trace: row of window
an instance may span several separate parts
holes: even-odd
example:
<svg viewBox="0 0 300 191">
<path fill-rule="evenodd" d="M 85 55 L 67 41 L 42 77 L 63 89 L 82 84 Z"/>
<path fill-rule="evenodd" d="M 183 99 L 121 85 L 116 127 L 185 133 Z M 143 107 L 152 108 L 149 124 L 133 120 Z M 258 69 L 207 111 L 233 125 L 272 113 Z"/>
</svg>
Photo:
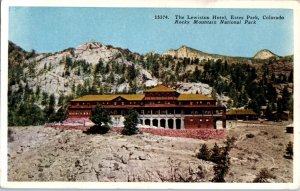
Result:
<svg viewBox="0 0 300 191">
<path fill-rule="evenodd" d="M 202 101 L 190 101 L 189 103 L 187 102 L 178 102 L 179 105 L 188 105 L 186 104 L 193 105 L 199 105 L 204 104 L 209 105 L 212 103 L 208 101 L 203 103 Z M 98 103 L 92 102 L 77 102 L 76 105 L 95 105 L 99 104 L 104 105 L 111 105 L 112 103 L 110 102 L 106 102 L 102 101 L 104 102 L 96 102 Z M 113 102 L 113 106 L 114 105 L 130 105 L 143 104 L 143 102 L 129 101 L 131 102 Z M 150 101 L 145 103 L 149 104 L 175 104 L 175 102 L 173 101 Z"/>
<path fill-rule="evenodd" d="M 91 114 L 88 112 L 69 112 L 69 115 L 84 115 L 88 116 Z"/>
<path fill-rule="evenodd" d="M 148 96 L 151 97 L 174 97 L 175 94 L 173 93 L 146 93 L 147 98 Z"/>
<path fill-rule="evenodd" d="M 202 119 L 199 119 L 200 122 L 205 121 L 207 122 L 211 120 L 208 119 L 204 119 L 206 120 Z M 194 119 L 191 119 L 188 121 L 193 122 L 194 122 Z M 195 119 L 195 121 L 196 121 L 196 120 Z"/>
</svg>

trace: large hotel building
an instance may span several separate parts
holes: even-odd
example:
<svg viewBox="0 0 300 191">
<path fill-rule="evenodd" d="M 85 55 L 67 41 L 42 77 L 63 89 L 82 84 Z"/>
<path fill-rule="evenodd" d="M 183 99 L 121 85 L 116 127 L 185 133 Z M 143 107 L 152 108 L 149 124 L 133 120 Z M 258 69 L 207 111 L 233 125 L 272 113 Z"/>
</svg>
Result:
<svg viewBox="0 0 300 191">
<path fill-rule="evenodd" d="M 122 94 L 100 95 L 88 95 L 71 100 L 68 110 L 69 118 L 79 118 L 83 117 L 86 118 L 90 117 L 92 108 L 96 107 L 97 103 L 103 107 L 109 109 L 114 123 L 118 123 L 124 115 L 126 115 L 128 109 L 131 108 L 135 110 L 139 113 L 140 123 L 142 125 L 146 125 L 152 127 L 158 127 L 174 129 L 205 128 L 226 128 L 226 110 L 224 106 L 217 105 L 216 100 L 210 97 L 199 94 L 181 94 L 174 90 L 163 85 L 159 85 L 151 89 L 146 90 L 143 94 Z"/>
</svg>

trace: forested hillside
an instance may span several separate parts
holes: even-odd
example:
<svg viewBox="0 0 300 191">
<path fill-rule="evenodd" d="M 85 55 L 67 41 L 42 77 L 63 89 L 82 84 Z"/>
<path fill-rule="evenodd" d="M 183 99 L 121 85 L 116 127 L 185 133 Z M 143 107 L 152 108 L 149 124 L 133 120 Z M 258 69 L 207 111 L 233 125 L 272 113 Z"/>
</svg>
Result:
<svg viewBox="0 0 300 191">
<path fill-rule="evenodd" d="M 184 92 L 183 82 L 187 82 L 192 85 L 207 84 L 213 89 L 208 93 L 218 99 L 222 96 L 228 97 L 226 104 L 227 108 L 236 107 L 243 107 L 252 108 L 256 113 L 260 111 L 261 106 L 267 106 L 268 112 L 277 111 L 292 111 L 293 103 L 293 56 L 281 57 L 265 52 L 258 54 L 253 58 L 230 57 L 204 53 L 198 55 L 196 50 L 185 47 L 184 54 L 166 52 L 165 54 L 160 55 L 153 52 L 144 55 L 120 48 L 95 42 L 86 43 L 74 48 L 69 48 L 59 52 L 38 54 L 34 50 L 27 52 L 13 43 L 9 41 L 8 80 L 8 117 L 9 125 L 36 125 L 51 121 L 60 121 L 66 117 L 66 108 L 69 100 L 87 94 L 134 93 L 140 93 L 144 90 L 159 83 L 161 83 Z M 203 93 L 197 91 L 194 93 Z"/>
</svg>

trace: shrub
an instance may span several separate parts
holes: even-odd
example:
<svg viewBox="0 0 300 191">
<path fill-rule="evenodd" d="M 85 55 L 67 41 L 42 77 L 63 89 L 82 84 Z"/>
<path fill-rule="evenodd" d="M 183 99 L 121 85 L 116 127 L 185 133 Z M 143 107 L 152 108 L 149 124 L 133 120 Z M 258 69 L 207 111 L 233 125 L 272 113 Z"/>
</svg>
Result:
<svg viewBox="0 0 300 191">
<path fill-rule="evenodd" d="M 197 153 L 197 157 L 198 159 L 207 160 L 205 161 L 209 160 L 210 156 L 210 153 L 206 144 L 203 144 L 199 151 L 198 155 Z"/>
<path fill-rule="evenodd" d="M 8 129 L 8 142 L 13 142 L 14 141 L 14 137 L 12 136 L 13 132 L 11 129 Z"/>
<path fill-rule="evenodd" d="M 251 138 L 255 137 L 255 135 L 251 133 L 247 134 L 246 135 L 247 138 Z"/>
<path fill-rule="evenodd" d="M 271 179 L 277 178 L 269 172 L 267 168 L 262 168 L 264 169 L 261 169 L 259 173 L 253 181 L 255 183 L 268 183 L 270 178 Z"/>
</svg>

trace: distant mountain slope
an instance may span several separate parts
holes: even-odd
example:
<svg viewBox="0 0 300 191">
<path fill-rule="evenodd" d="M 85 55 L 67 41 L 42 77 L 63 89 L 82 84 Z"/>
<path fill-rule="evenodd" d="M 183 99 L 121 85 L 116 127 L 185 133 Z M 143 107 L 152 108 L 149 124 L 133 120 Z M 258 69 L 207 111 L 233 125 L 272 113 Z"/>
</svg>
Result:
<svg viewBox="0 0 300 191">
<path fill-rule="evenodd" d="M 264 49 L 262 50 L 261 50 L 256 53 L 253 58 L 256 59 L 268 59 L 274 57 L 278 57 L 278 56 L 269 50 L 265 49 Z"/>
<path fill-rule="evenodd" d="M 233 57 L 207 53 L 184 46 L 176 50 L 171 50 L 161 55 L 152 52 L 144 55 L 122 48 L 115 47 L 97 42 L 89 42 L 82 44 L 75 48 L 70 48 L 54 53 L 37 53 L 33 50 L 28 52 L 12 42 L 9 42 L 8 73 L 8 80 L 9 116 L 9 120 L 16 122 L 11 124 L 23 125 L 28 123 L 18 123 L 26 118 L 24 114 L 24 109 L 36 111 L 37 107 L 45 111 L 49 108 L 49 103 L 55 103 L 55 110 L 68 104 L 68 100 L 88 94 L 133 93 L 140 93 L 145 90 L 160 83 L 176 89 L 182 93 L 199 93 L 211 96 L 229 107 L 250 107 L 259 112 L 259 107 L 268 103 L 275 105 L 282 104 L 283 102 L 277 103 L 281 98 L 285 88 L 289 92 L 293 92 L 293 56 L 279 57 L 267 50 L 260 51 L 254 58 Z M 50 115 L 51 111 L 46 111 L 46 117 Z M 282 108 L 287 109 L 287 105 Z M 40 121 L 44 120 L 43 116 Z"/>
<path fill-rule="evenodd" d="M 243 57 L 238 57 L 230 56 L 215 54 L 208 53 L 188 47 L 184 45 L 179 48 L 175 50 L 173 49 L 171 49 L 161 55 L 167 56 L 165 55 L 169 55 L 173 57 L 184 58 L 184 57 L 192 59 L 207 60 L 209 59 L 212 60 L 222 59 L 223 60 L 225 59 L 231 63 L 232 62 L 246 62 L 251 58 Z"/>
</svg>

